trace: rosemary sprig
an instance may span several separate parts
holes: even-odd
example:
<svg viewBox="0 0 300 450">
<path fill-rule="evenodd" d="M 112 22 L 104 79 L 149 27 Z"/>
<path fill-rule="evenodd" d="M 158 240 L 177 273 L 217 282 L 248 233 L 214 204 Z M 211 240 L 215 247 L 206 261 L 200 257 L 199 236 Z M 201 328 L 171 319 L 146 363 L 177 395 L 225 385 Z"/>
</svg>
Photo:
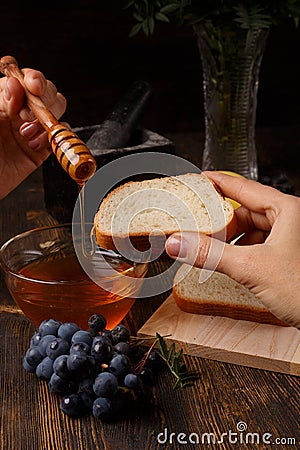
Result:
<svg viewBox="0 0 300 450">
<path fill-rule="evenodd" d="M 166 364 L 171 373 L 175 378 L 175 382 L 173 386 L 175 388 L 179 386 L 184 387 L 193 385 L 195 381 L 199 378 L 199 374 L 195 371 L 186 370 L 186 366 L 183 361 L 183 350 L 176 351 L 175 343 L 172 343 L 168 349 L 168 347 L 165 338 L 172 335 L 168 335 L 162 336 L 158 333 L 156 333 L 156 339 L 152 343 L 150 347 L 135 367 L 135 373 L 140 373 L 145 365 L 151 352 L 154 348 L 156 346 L 161 358 Z M 131 346 L 143 345 L 148 340 L 153 340 L 153 337 L 145 338 L 130 336 Z"/>
<path fill-rule="evenodd" d="M 191 371 L 187 370 L 185 365 L 183 361 L 183 350 L 176 351 L 175 344 L 173 343 L 168 347 L 166 342 L 164 338 L 158 333 L 156 333 L 157 343 L 158 349 L 160 353 L 161 358 L 164 360 L 170 371 L 175 378 L 175 382 L 173 386 L 175 388 L 179 386 L 182 387 L 190 386 L 194 384 L 195 380 L 199 378 L 199 374 L 195 371 Z"/>
</svg>

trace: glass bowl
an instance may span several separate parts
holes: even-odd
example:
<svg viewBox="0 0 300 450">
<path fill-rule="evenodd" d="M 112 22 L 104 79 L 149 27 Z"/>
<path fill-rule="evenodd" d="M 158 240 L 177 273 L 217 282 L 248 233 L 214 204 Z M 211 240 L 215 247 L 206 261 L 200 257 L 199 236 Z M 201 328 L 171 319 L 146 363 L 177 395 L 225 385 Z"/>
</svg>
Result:
<svg viewBox="0 0 300 450">
<path fill-rule="evenodd" d="M 6 284 L 15 302 L 23 312 L 37 327 L 45 319 L 53 318 L 65 322 L 74 322 L 84 329 L 88 329 L 87 320 L 94 313 L 102 314 L 107 319 L 107 328 L 111 329 L 119 323 L 130 310 L 142 286 L 143 279 L 147 271 L 147 263 L 133 263 L 125 259 L 118 253 L 104 250 L 95 245 L 94 252 L 84 255 L 87 262 L 88 272 L 82 262 L 82 254 L 79 261 L 77 255 L 78 239 L 85 243 L 90 237 L 90 226 L 86 223 L 84 234 L 74 237 L 72 230 L 72 224 L 62 224 L 62 225 L 37 228 L 18 235 L 7 241 L 0 249 L 0 264 L 4 272 Z M 87 274 L 93 267 L 93 277 Z"/>
</svg>

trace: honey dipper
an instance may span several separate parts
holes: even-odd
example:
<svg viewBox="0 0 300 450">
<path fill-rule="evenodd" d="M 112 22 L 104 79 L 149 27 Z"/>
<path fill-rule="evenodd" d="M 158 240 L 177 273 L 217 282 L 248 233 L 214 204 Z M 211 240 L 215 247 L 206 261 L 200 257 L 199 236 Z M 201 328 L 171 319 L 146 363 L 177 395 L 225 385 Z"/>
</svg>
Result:
<svg viewBox="0 0 300 450">
<path fill-rule="evenodd" d="M 71 178 L 77 182 L 81 186 L 95 173 L 96 167 L 96 162 L 86 145 L 82 142 L 76 134 L 58 121 L 48 109 L 40 98 L 30 93 L 27 89 L 24 82 L 24 76 L 22 72 L 19 68 L 16 59 L 11 56 L 5 56 L 0 59 L 0 71 L 7 77 L 15 77 L 22 85 L 25 91 L 27 104 L 35 116 L 46 131 L 48 135 L 48 139 L 53 151 L 61 165 Z"/>
</svg>

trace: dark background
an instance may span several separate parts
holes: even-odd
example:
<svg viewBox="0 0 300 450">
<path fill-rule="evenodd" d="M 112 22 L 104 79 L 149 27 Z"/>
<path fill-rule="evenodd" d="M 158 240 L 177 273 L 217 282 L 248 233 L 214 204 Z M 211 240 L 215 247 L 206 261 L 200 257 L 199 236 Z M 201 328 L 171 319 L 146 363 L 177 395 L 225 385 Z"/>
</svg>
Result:
<svg viewBox="0 0 300 450">
<path fill-rule="evenodd" d="M 16 0 L 1 7 L 1 24 L 0 31 L 1 55 L 12 54 L 17 58 L 21 67 L 37 68 L 56 84 L 58 88 L 68 99 L 68 107 L 64 119 L 74 126 L 100 123 L 112 109 L 122 94 L 134 80 L 144 79 L 151 83 L 154 95 L 152 101 L 141 123 L 146 127 L 162 134 L 166 133 L 202 131 L 204 126 L 201 62 L 191 27 L 162 24 L 158 27 L 153 37 L 148 38 L 141 34 L 129 39 L 129 33 L 134 22 L 129 12 L 123 9 L 127 1 L 111 0 L 35 1 L 24 1 Z M 300 32 L 290 20 L 272 29 L 268 41 L 261 68 L 257 115 L 257 127 L 298 127 L 300 120 Z"/>
</svg>

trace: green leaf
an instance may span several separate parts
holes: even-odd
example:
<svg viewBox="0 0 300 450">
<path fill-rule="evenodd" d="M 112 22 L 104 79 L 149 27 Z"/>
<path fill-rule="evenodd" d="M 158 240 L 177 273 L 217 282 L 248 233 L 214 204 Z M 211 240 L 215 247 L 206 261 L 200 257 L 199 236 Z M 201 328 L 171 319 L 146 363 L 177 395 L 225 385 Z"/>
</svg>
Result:
<svg viewBox="0 0 300 450">
<path fill-rule="evenodd" d="M 172 343 L 168 349 L 166 342 L 163 337 L 156 333 L 157 343 L 160 354 L 162 358 L 175 378 L 174 388 L 179 386 L 184 387 L 188 386 L 193 385 L 195 380 L 199 378 L 199 375 L 195 371 L 191 371 L 185 370 L 185 366 L 183 362 L 183 351 L 181 348 L 177 353 L 175 343 Z"/>
<path fill-rule="evenodd" d="M 135 35 L 140 31 L 142 27 L 142 23 L 137 23 L 139 24 L 134 25 L 131 30 L 129 36 L 129 37 L 133 37 Z"/>
<path fill-rule="evenodd" d="M 135 5 L 136 1 L 137 0 L 133 0 L 129 1 L 125 6 L 125 10 L 127 8 L 128 9 Z"/>
<path fill-rule="evenodd" d="M 133 16 L 138 22 L 142 22 L 144 20 L 142 16 L 140 14 L 136 13 L 134 13 Z"/>
<path fill-rule="evenodd" d="M 180 6 L 180 3 L 174 3 L 167 5 L 160 9 L 160 12 L 164 14 L 169 14 L 174 12 L 178 10 Z"/>
<path fill-rule="evenodd" d="M 145 35 L 148 36 L 149 36 L 149 32 L 148 21 L 146 18 L 142 23 L 142 28 L 143 30 Z"/>
<path fill-rule="evenodd" d="M 155 18 L 160 21 L 165 22 L 170 22 L 168 17 L 164 14 L 160 12 L 159 12 L 155 14 Z"/>
<path fill-rule="evenodd" d="M 155 22 L 152 16 L 150 17 L 149 17 L 148 21 L 148 25 L 150 33 L 153 34 L 155 26 Z"/>
<path fill-rule="evenodd" d="M 272 23 L 272 19 L 270 15 L 265 13 L 265 10 L 261 7 L 256 5 L 251 8 L 247 8 L 241 4 L 236 7 L 232 8 L 237 11 L 237 17 L 233 20 L 238 23 L 239 23 L 242 29 L 268 28 L 269 28 Z"/>
<path fill-rule="evenodd" d="M 156 332 L 156 337 L 158 340 L 159 345 L 162 353 L 163 355 L 167 354 L 167 346 L 165 341 L 162 337 L 162 336 L 157 333 Z"/>
<path fill-rule="evenodd" d="M 177 352 L 176 357 L 177 359 L 181 359 L 183 355 L 183 350 L 181 349 Z"/>
</svg>

